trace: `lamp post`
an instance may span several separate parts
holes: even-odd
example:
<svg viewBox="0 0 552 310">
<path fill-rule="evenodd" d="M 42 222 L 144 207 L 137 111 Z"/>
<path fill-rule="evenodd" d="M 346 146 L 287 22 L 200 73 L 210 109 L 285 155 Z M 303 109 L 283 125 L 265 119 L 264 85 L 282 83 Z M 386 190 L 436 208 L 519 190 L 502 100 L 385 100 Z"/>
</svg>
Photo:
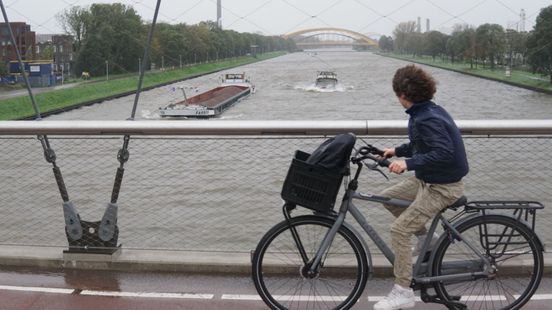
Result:
<svg viewBox="0 0 552 310">
<path fill-rule="evenodd" d="M 108 60 L 105 61 L 106 67 L 106 81 L 110 80 L 109 79 L 109 69 Z"/>
</svg>

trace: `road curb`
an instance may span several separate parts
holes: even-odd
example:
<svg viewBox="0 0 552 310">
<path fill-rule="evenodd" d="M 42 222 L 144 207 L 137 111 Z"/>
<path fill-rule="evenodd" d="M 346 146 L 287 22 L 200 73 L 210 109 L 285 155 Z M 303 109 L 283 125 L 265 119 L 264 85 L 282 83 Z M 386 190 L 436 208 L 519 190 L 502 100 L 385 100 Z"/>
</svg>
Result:
<svg viewBox="0 0 552 310">
<path fill-rule="evenodd" d="M 198 251 L 156 250 L 121 249 L 113 255 L 99 254 L 64 253 L 65 248 L 57 247 L 11 246 L 2 245 L 0 249 L 0 266 L 11 267 L 53 268 L 98 270 L 164 272 L 177 272 L 217 274 L 231 274 L 248 275 L 251 271 L 251 252 L 220 252 Z M 377 277 L 388 277 L 393 275 L 391 264 L 380 254 L 372 254 L 373 269 L 373 275 Z M 544 274 L 552 274 L 552 253 L 544 253 Z M 507 266 L 506 272 L 516 273 L 524 267 L 523 261 L 518 264 Z"/>
</svg>

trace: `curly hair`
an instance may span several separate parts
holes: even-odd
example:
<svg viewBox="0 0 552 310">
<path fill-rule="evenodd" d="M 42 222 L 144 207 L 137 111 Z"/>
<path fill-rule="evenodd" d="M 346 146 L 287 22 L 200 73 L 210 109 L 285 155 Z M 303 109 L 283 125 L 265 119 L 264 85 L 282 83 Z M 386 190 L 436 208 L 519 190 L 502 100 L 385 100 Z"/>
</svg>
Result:
<svg viewBox="0 0 552 310">
<path fill-rule="evenodd" d="M 431 100 L 436 91 L 436 82 L 431 75 L 415 65 L 408 65 L 397 70 L 393 78 L 392 84 L 395 94 L 399 97 L 403 94 L 410 102 L 416 103 Z"/>
</svg>

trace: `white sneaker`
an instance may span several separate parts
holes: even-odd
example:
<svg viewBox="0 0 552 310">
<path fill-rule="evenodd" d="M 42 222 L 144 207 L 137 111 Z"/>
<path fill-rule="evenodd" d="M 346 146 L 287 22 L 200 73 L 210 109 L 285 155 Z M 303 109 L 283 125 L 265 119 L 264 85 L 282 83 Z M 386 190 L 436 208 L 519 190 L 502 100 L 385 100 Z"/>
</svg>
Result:
<svg viewBox="0 0 552 310">
<path fill-rule="evenodd" d="M 413 247 L 412 253 L 412 257 L 419 256 L 426 238 L 427 238 L 427 235 L 420 235 L 415 237 L 419 238 L 418 239 L 418 241 L 415 247 Z M 430 242 L 429 246 L 429 250 L 433 249 L 433 248 L 436 244 L 440 236 L 436 233 L 434 233 Z"/>
<path fill-rule="evenodd" d="M 410 288 L 404 288 L 397 284 L 395 284 L 389 295 L 375 304 L 373 310 L 396 310 L 400 309 L 411 308 L 415 306 L 415 296 L 413 290 Z"/>
</svg>

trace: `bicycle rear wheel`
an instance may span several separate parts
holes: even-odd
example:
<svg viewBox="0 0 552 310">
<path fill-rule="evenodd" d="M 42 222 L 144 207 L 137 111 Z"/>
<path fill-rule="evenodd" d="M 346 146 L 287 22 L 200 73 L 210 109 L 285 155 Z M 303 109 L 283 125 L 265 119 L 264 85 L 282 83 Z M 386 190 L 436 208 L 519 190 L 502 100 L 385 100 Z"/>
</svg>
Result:
<svg viewBox="0 0 552 310">
<path fill-rule="evenodd" d="M 350 230 L 343 226 L 339 230 L 323 258 L 320 270 L 314 275 L 307 275 L 308 266 L 303 261 L 297 245 L 292 236 L 291 227 L 295 229 L 309 261 L 312 260 L 324 237 L 334 223 L 332 219 L 316 216 L 302 216 L 290 219 L 290 225 L 285 220 L 273 227 L 260 241 L 253 256 L 252 276 L 257 291 L 266 304 L 273 309 L 349 309 L 358 299 L 362 293 L 368 277 L 368 264 L 365 250 L 361 242 Z"/>
<path fill-rule="evenodd" d="M 488 277 L 470 281 L 451 283 L 436 282 L 435 288 L 437 295 L 444 300 L 452 301 L 457 300 L 466 305 L 468 309 L 519 309 L 529 300 L 539 285 L 543 271 L 543 256 L 541 247 L 535 234 L 523 224 L 509 217 L 498 215 L 487 215 L 473 218 L 455 228 L 461 233 L 462 238 L 476 248 L 478 252 L 488 259 L 497 271 Z M 459 273 L 480 272 L 484 270 L 484 262 L 462 241 L 445 237 L 436 250 L 433 268 L 433 275 L 443 275 Z"/>
</svg>

